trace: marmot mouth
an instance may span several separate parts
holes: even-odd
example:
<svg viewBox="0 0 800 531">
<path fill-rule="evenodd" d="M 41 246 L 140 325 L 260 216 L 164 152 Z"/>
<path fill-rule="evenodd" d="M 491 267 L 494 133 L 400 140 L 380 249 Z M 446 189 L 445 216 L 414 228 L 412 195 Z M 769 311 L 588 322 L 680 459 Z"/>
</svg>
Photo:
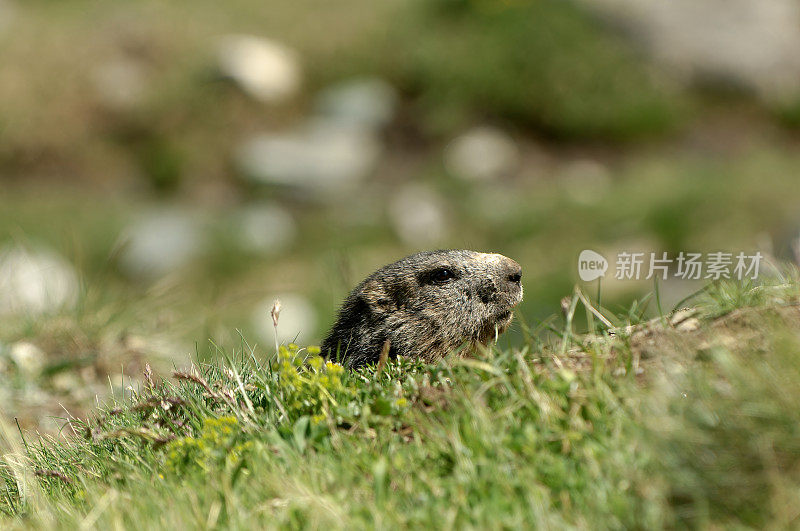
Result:
<svg viewBox="0 0 800 531">
<path fill-rule="evenodd" d="M 504 323 L 506 321 L 511 319 L 512 313 L 510 309 L 499 313 L 494 316 L 494 319 L 495 323 L 500 324 Z"/>
<path fill-rule="evenodd" d="M 480 330 L 478 339 L 481 343 L 486 344 L 491 341 L 494 341 L 498 335 L 503 333 L 509 326 L 513 317 L 511 308 L 493 315 L 489 320 L 487 320 Z"/>
</svg>

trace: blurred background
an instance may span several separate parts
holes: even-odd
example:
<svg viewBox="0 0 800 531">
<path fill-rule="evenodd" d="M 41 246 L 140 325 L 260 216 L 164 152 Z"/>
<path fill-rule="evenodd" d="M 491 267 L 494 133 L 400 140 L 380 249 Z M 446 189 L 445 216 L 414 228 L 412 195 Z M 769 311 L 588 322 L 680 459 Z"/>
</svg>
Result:
<svg viewBox="0 0 800 531">
<path fill-rule="evenodd" d="M 269 310 L 275 297 L 282 300 L 279 340 L 318 344 L 348 290 L 373 269 L 412 252 L 434 248 L 467 248 L 505 253 L 524 265 L 525 300 L 517 314 L 532 326 L 555 313 L 578 281 L 575 261 L 582 249 L 595 249 L 612 260 L 617 251 L 669 252 L 757 251 L 789 261 L 800 231 L 800 4 L 795 0 L 402 0 L 186 1 L 0 0 L 0 410 L 29 427 L 50 431 L 64 423 L 55 417 L 84 414 L 96 399 L 137 384 L 148 361 L 158 373 L 215 354 L 214 344 L 231 351 L 245 342 L 262 358 L 275 348 Z M 652 282 L 605 279 L 602 305 L 621 310 L 654 289 Z M 659 286 L 665 310 L 700 286 L 685 280 Z M 514 345 L 522 333 L 518 325 L 503 340 Z"/>
</svg>

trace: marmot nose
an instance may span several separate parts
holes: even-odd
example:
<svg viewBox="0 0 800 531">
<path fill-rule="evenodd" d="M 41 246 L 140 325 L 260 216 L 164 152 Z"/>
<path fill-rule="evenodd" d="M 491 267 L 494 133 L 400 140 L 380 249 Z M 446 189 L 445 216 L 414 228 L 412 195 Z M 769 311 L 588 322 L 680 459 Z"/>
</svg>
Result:
<svg viewBox="0 0 800 531">
<path fill-rule="evenodd" d="M 515 261 L 507 257 L 503 264 L 505 277 L 507 281 L 513 284 L 520 285 L 522 273 L 522 269 L 520 265 Z"/>
</svg>

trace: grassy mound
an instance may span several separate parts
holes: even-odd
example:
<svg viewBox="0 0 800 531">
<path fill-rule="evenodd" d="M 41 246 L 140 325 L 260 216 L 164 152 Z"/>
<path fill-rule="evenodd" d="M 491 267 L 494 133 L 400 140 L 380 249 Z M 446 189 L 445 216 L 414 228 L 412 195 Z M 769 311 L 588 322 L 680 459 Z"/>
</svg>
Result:
<svg viewBox="0 0 800 531">
<path fill-rule="evenodd" d="M 244 343 L 231 355 L 217 349 L 215 363 L 179 371 L 162 380 L 146 374 L 147 384 L 128 399 L 107 405 L 88 420 L 68 419 L 64 438 L 36 440 L 4 425 L 4 453 L 0 474 L 3 527 L 97 526 L 192 527 L 514 527 L 647 528 L 720 525 L 790 527 L 797 524 L 800 487 L 800 414 L 795 406 L 800 400 L 800 318 L 797 281 L 784 279 L 768 286 L 715 285 L 706 290 L 693 311 L 630 327 L 615 327 L 580 336 L 570 329 L 577 303 L 570 306 L 565 325 L 505 351 L 489 350 L 474 358 L 452 358 L 431 366 L 400 359 L 352 373 L 319 358 L 316 348 L 282 347 L 277 356 L 267 359 Z M 576 292 L 592 316 L 603 313 Z"/>
</svg>

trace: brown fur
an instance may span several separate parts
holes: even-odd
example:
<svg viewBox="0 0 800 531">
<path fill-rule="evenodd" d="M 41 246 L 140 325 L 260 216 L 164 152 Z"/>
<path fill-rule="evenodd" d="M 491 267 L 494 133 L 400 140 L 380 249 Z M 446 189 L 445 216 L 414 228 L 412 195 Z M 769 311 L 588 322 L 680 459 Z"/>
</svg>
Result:
<svg viewBox="0 0 800 531">
<path fill-rule="evenodd" d="M 521 267 L 514 261 L 501 255 L 464 250 L 420 252 L 383 267 L 369 276 L 353 290 L 343 303 L 336 322 L 321 346 L 324 355 L 352 367 L 377 362 L 387 340 L 390 346 L 389 357 L 410 356 L 431 361 L 442 357 L 465 343 L 488 343 L 507 328 L 512 318 L 512 309 L 522 300 Z"/>
</svg>

